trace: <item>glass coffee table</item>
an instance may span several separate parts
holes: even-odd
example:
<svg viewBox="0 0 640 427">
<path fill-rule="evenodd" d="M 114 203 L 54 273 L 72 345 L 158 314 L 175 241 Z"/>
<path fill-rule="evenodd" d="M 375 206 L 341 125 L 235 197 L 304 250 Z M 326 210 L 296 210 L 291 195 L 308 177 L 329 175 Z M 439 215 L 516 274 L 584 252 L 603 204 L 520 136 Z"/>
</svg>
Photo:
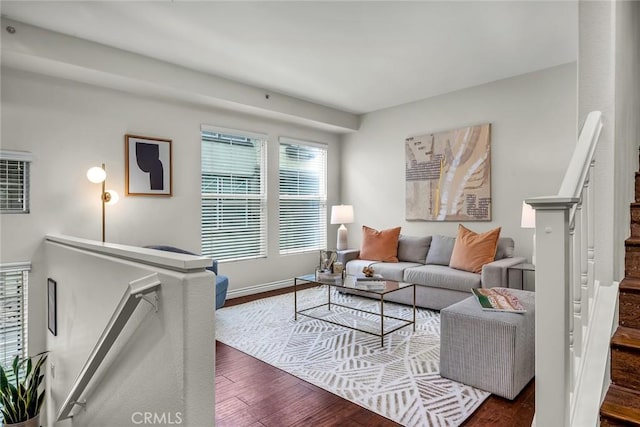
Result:
<svg viewBox="0 0 640 427">
<path fill-rule="evenodd" d="M 348 276 L 344 279 L 339 278 L 334 280 L 318 280 L 314 274 L 294 277 L 294 313 L 295 321 L 301 315 L 343 327 L 380 337 L 381 346 L 384 346 L 384 337 L 389 334 L 412 324 L 415 333 L 416 305 L 416 289 L 414 284 L 381 279 L 374 282 L 369 286 L 376 286 L 376 289 L 365 289 L 354 286 L 355 280 L 352 276 Z M 330 313 L 332 306 L 354 311 L 373 315 L 379 318 L 379 332 L 366 329 L 355 324 L 350 324 L 346 321 L 340 321 L 340 316 L 334 316 L 330 319 L 314 314 L 319 308 L 326 307 Z M 360 309 L 331 301 L 331 290 L 335 289 L 353 289 L 379 301 L 380 305 L 379 312 Z M 385 295 L 411 288 L 412 302 L 412 316 L 411 320 L 384 314 Z M 308 283 L 327 286 L 327 302 L 325 303 L 298 310 L 297 287 Z M 385 318 L 390 324 L 385 330 Z"/>
</svg>

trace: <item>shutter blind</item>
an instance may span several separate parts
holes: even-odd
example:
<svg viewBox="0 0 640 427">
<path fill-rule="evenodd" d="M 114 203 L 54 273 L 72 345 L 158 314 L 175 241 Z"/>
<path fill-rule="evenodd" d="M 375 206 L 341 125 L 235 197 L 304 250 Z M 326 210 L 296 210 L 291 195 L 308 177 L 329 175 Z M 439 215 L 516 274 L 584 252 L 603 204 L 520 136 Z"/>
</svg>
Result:
<svg viewBox="0 0 640 427">
<path fill-rule="evenodd" d="M 0 152 L 0 213 L 29 213 L 29 168 L 30 156 L 26 153 L 6 151 Z"/>
<path fill-rule="evenodd" d="M 11 362 L 16 355 L 27 357 L 27 290 L 29 263 L 21 263 L 19 264 L 8 264 L 0 265 L 0 362 L 5 366 L 10 366 Z"/>
<path fill-rule="evenodd" d="M 203 255 L 210 256 L 220 261 L 225 261 L 266 257 L 266 195 L 264 174 L 265 164 L 265 140 L 235 132 L 222 133 L 209 130 L 202 130 L 201 171 L 201 199 L 202 203 L 201 236 Z"/>
<path fill-rule="evenodd" d="M 313 144 L 284 139 L 280 139 L 279 161 L 280 169 L 279 187 L 280 253 L 285 254 L 297 253 L 322 249 L 326 249 L 327 211 L 327 151 L 326 147 Z"/>
</svg>

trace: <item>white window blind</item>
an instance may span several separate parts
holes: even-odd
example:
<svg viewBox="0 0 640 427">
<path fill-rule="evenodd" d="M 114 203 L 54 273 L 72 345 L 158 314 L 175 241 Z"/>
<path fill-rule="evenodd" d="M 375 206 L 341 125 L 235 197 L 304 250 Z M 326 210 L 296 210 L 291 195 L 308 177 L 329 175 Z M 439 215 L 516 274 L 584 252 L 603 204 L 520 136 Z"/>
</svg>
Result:
<svg viewBox="0 0 640 427">
<path fill-rule="evenodd" d="M 201 192 L 202 196 L 201 235 L 203 254 L 221 261 L 226 261 L 266 257 L 266 208 L 265 151 L 266 138 L 234 131 L 202 129 Z"/>
<path fill-rule="evenodd" d="M 281 254 L 297 253 L 322 249 L 326 249 L 327 211 L 327 150 L 326 146 L 281 138 L 279 150 L 279 209 L 280 231 L 279 245 Z"/>
<path fill-rule="evenodd" d="M 29 213 L 29 167 L 32 156 L 28 153 L 2 150 L 0 153 L 0 213 Z"/>
<path fill-rule="evenodd" d="M 24 358 L 27 354 L 27 292 L 29 263 L 0 264 L 0 363 L 8 367 L 16 354 Z"/>
</svg>

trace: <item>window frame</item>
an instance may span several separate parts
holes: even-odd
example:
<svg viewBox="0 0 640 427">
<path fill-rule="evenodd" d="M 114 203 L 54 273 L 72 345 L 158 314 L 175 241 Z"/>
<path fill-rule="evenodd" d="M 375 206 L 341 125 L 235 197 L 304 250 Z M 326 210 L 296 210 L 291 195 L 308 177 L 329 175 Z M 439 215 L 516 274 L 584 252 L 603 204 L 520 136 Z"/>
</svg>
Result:
<svg viewBox="0 0 640 427">
<path fill-rule="evenodd" d="M 4 316 L 0 319 L 2 324 L 6 330 L 0 330 L 1 343 L 0 347 L 0 363 L 4 363 L 7 367 L 16 355 L 24 358 L 28 356 L 28 297 L 29 285 L 28 281 L 31 264 L 30 262 L 20 262 L 18 263 L 10 263 L 0 264 L 0 304 L 3 308 L 0 311 Z M 12 332 L 19 335 L 18 341 L 12 346 L 6 346 L 10 341 L 6 338 L 10 333 L 7 329 L 17 329 L 14 327 L 10 327 L 11 322 L 6 320 L 15 312 L 15 309 L 7 309 L 8 304 L 12 303 L 20 305 L 20 322 L 18 326 L 18 331 Z M 5 275 L 14 275 L 17 273 L 21 276 L 19 284 L 7 289 L 8 280 Z M 18 280 L 16 276 L 9 280 Z M 16 349 L 12 352 L 7 351 L 14 348 Z M 7 292 L 15 292 L 12 294 L 7 294 Z M 15 323 L 15 318 L 11 321 Z"/>
<path fill-rule="evenodd" d="M 8 204 L 5 205 L 5 199 L 0 196 L 0 214 L 26 214 L 30 213 L 30 171 L 33 158 L 31 153 L 20 151 L 4 150 L 0 150 L 0 169 L 7 168 L 7 174 L 9 174 L 9 162 L 19 163 L 22 168 L 21 177 L 18 178 L 22 180 L 22 188 L 18 198 L 22 198 L 22 206 L 20 209 L 14 208 L 9 208 Z M 0 182 L 0 188 L 6 187 L 8 192 L 9 182 Z M 7 195 L 7 201 L 10 199 Z"/>
<path fill-rule="evenodd" d="M 280 150 L 283 145 L 308 147 L 322 150 L 323 154 L 323 173 L 321 186 L 322 194 L 314 195 L 294 195 L 282 194 L 280 178 L 278 184 L 278 208 L 279 230 L 278 249 L 281 256 L 307 253 L 316 251 L 326 249 L 327 245 L 327 223 L 328 189 L 328 161 L 329 149 L 328 144 L 321 143 L 283 136 L 278 139 L 278 152 L 279 158 L 278 166 L 279 178 L 284 168 L 280 161 Z M 283 249 L 282 206 L 282 200 L 313 200 L 318 201 L 318 212 L 320 217 L 318 233 L 316 235 L 319 243 L 315 245 L 301 246 L 293 248 Z"/>
<path fill-rule="evenodd" d="M 268 222 L 267 177 L 267 134 L 258 133 L 209 125 L 202 125 L 200 136 L 200 172 L 201 176 L 200 183 L 201 215 L 200 223 L 201 241 L 203 255 L 211 256 L 222 263 L 262 258 L 266 258 L 268 254 L 268 231 L 267 226 Z M 204 167 L 203 146 L 205 142 L 205 133 L 211 133 L 249 139 L 258 142 L 260 146 L 260 153 L 259 164 L 260 168 L 259 181 L 260 188 L 258 194 L 245 193 L 203 192 Z M 214 200 L 237 201 L 257 201 L 260 207 L 259 232 L 258 240 L 254 243 L 259 247 L 257 253 L 247 256 L 228 256 L 224 253 L 212 254 L 205 251 L 204 226 L 204 207 L 205 201 L 216 201 Z M 220 220 L 224 220 L 224 215 L 219 215 Z"/>
</svg>

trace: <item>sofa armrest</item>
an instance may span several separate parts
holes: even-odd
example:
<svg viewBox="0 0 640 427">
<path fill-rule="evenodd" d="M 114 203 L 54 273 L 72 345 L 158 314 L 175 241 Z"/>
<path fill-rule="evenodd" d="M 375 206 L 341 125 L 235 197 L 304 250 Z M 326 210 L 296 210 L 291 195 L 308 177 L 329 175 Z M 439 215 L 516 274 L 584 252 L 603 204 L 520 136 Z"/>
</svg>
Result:
<svg viewBox="0 0 640 427">
<path fill-rule="evenodd" d="M 505 258 L 483 265 L 481 273 L 481 283 L 483 288 L 498 287 L 508 287 L 508 268 L 515 265 L 526 262 L 525 257 L 513 257 L 509 258 Z"/>
<path fill-rule="evenodd" d="M 338 250 L 337 253 L 337 261 L 342 263 L 345 267 L 348 262 L 353 260 L 358 259 L 360 250 L 356 249 L 347 249 L 345 250 Z"/>
</svg>

